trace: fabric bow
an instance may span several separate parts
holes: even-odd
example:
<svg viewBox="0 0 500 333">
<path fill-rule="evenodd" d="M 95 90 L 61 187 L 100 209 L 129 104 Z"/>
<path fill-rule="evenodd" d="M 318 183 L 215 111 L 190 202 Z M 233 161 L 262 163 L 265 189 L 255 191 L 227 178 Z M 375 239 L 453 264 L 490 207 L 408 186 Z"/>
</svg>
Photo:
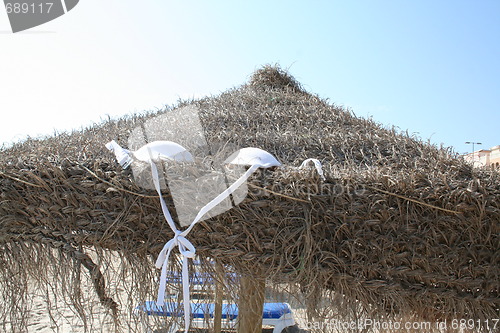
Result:
<svg viewBox="0 0 500 333">
<path fill-rule="evenodd" d="M 259 168 L 269 168 L 281 164 L 273 157 L 274 161 L 266 163 L 255 163 L 254 159 L 250 162 L 248 170 L 225 190 L 200 209 L 198 213 L 187 229 L 183 231 L 177 229 L 162 195 L 158 171 L 152 151 L 148 149 L 150 163 L 153 183 L 158 194 L 163 214 L 169 226 L 174 233 L 174 237 L 166 243 L 159 254 L 155 264 L 158 269 L 161 269 L 160 282 L 157 298 L 157 306 L 165 306 L 165 294 L 170 254 L 177 246 L 182 257 L 182 281 L 185 333 L 188 333 L 190 322 L 191 312 L 189 291 L 190 285 L 189 281 L 188 260 L 194 258 L 196 254 L 196 250 L 194 246 L 186 237 L 198 221 L 209 211 L 215 207 L 230 195 L 238 188 Z M 131 152 L 119 146 L 115 141 L 111 141 L 105 146 L 110 150 L 114 152 L 118 162 L 122 165 L 123 168 L 127 168 L 132 162 Z M 304 168 L 308 163 L 313 162 L 321 178 L 325 179 L 322 169 L 321 163 L 316 159 L 306 159 L 299 168 Z M 246 148 L 252 150 L 251 153 L 261 149 L 251 148 Z"/>
</svg>

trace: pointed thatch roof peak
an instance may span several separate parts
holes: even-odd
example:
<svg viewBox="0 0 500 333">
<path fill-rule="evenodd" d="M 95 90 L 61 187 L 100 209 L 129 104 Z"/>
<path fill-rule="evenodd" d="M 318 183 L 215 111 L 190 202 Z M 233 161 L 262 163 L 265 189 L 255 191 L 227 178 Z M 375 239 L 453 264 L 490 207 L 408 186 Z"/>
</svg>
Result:
<svg viewBox="0 0 500 333">
<path fill-rule="evenodd" d="M 255 88 L 260 89 L 290 89 L 297 92 L 303 90 L 301 84 L 291 75 L 285 70 L 278 66 L 266 65 L 261 68 L 255 71 L 251 76 L 249 81 L 249 85 Z"/>
</svg>

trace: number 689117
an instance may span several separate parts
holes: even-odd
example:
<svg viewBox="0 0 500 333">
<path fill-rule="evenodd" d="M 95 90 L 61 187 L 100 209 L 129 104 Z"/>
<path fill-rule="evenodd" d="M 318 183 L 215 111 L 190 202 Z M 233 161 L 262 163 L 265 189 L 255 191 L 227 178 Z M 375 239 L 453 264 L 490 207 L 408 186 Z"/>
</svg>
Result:
<svg viewBox="0 0 500 333">
<path fill-rule="evenodd" d="M 49 2 L 37 4 L 33 3 L 6 2 L 5 7 L 8 14 L 14 13 L 15 14 L 34 14 L 38 13 L 42 14 L 46 14 L 50 13 L 53 3 Z"/>
</svg>

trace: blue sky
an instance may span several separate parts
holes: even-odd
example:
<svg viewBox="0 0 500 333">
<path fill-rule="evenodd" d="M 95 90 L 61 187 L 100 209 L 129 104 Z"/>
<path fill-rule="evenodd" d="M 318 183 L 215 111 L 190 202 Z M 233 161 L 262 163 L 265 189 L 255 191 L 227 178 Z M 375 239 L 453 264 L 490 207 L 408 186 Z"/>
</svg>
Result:
<svg viewBox="0 0 500 333">
<path fill-rule="evenodd" d="M 482 141 L 484 150 L 500 143 L 500 1 L 403 1 L 238 1 L 82 0 L 75 8 L 62 17 L 22 33 L 11 34 L 6 12 L 0 7 L 0 108 L 2 115 L 0 126 L 0 144 L 90 125 L 104 119 L 130 113 L 157 109 L 178 99 L 214 95 L 245 82 L 254 70 L 267 63 L 277 63 L 286 68 L 310 91 L 336 104 L 351 108 L 360 117 L 370 117 L 387 126 L 393 125 L 439 145 L 452 146 L 459 154 L 471 150 L 465 141 Z"/>
</svg>

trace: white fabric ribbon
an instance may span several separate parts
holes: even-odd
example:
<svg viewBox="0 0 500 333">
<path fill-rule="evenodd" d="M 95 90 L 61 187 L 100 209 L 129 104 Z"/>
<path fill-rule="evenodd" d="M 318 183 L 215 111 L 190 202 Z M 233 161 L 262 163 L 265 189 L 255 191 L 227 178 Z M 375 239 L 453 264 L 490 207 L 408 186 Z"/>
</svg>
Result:
<svg viewBox="0 0 500 333">
<path fill-rule="evenodd" d="M 317 159 L 311 158 L 307 158 L 309 159 L 304 160 L 300 166 L 299 169 L 301 169 L 305 167 L 309 162 L 313 162 L 318 173 L 322 180 L 325 180 L 325 177 L 322 169 L 322 165 L 320 161 Z"/>
<path fill-rule="evenodd" d="M 152 179 L 159 197 L 163 214 L 169 226 L 174 233 L 174 237 L 166 243 L 159 254 L 155 264 L 158 269 L 161 269 L 160 282 L 157 297 L 157 306 L 164 306 L 165 302 L 165 294 L 170 254 L 177 246 L 182 257 L 182 281 L 185 333 L 188 333 L 190 322 L 191 312 L 189 291 L 190 287 L 188 265 L 188 260 L 194 258 L 196 254 L 196 250 L 194 246 L 186 237 L 195 225 L 200 221 L 203 216 L 229 196 L 236 190 L 259 168 L 268 168 L 274 166 L 281 165 L 275 159 L 269 163 L 256 163 L 251 165 L 247 171 L 225 190 L 201 208 L 196 216 L 187 229 L 183 231 L 178 230 L 172 218 L 167 205 L 162 195 L 158 170 L 151 152 L 149 150 Z M 125 168 L 129 166 L 132 161 L 131 152 L 121 147 L 114 140 L 105 146 L 114 153 L 119 163 Z M 299 168 L 305 167 L 309 162 L 313 162 L 319 174 L 323 180 L 325 179 L 322 169 L 321 163 L 316 159 L 311 158 L 304 161 Z"/>
<path fill-rule="evenodd" d="M 185 328 L 185 332 L 187 333 L 189 329 L 191 312 L 189 292 L 190 285 L 189 281 L 188 262 L 188 258 L 195 258 L 195 249 L 191 242 L 181 235 L 180 231 L 176 229 L 174 238 L 167 242 L 161 251 L 156 262 L 156 267 L 160 269 L 161 267 L 160 285 L 158 291 L 157 306 L 164 306 L 165 292 L 167 279 L 169 258 L 172 250 L 177 246 L 179 247 L 179 251 L 183 257 L 182 260 L 182 276 L 183 298 Z"/>
<path fill-rule="evenodd" d="M 112 140 L 105 145 L 107 149 L 113 152 L 119 164 L 125 169 L 132 163 L 132 159 L 130 156 L 130 151 L 123 148 L 117 143 L 113 140 Z"/>
<path fill-rule="evenodd" d="M 151 166 L 153 182 L 160 199 L 161 206 L 164 216 L 173 232 L 174 232 L 174 237 L 165 244 L 158 257 L 155 265 L 159 269 L 161 269 L 160 282 L 157 298 L 157 306 L 164 306 L 165 292 L 167 279 L 169 258 L 172 251 L 175 247 L 179 247 L 179 251 L 182 256 L 182 276 L 183 298 L 185 329 L 185 333 L 189 331 L 191 311 L 189 292 L 190 285 L 189 281 L 188 262 L 188 258 L 194 258 L 196 254 L 196 250 L 193 244 L 185 238 L 185 234 L 177 229 L 166 204 L 161 192 L 161 188 L 159 180 L 158 170 L 155 163 L 151 161 Z"/>
</svg>

